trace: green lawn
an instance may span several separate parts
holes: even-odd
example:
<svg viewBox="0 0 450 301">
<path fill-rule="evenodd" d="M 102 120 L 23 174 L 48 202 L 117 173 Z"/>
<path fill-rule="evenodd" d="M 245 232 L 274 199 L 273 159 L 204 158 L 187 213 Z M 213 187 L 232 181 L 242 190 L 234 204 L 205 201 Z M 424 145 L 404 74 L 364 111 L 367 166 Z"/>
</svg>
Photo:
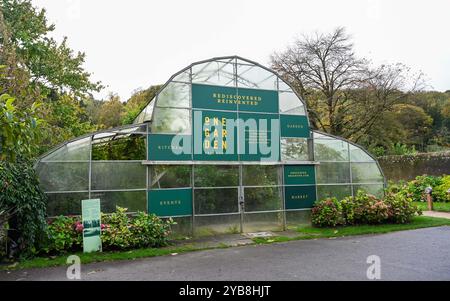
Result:
<svg viewBox="0 0 450 301">
<path fill-rule="evenodd" d="M 434 202 L 433 205 L 433 210 L 436 211 L 446 212 L 450 212 L 450 203 L 436 202 Z M 421 210 L 426 211 L 428 210 L 428 206 L 426 202 L 414 202 L 414 204 L 418 206 Z"/>
<path fill-rule="evenodd" d="M 298 232 L 298 236 L 294 235 L 289 237 L 283 236 L 278 236 L 267 238 L 256 238 L 252 240 L 256 244 L 263 244 L 295 240 L 325 238 L 370 234 L 377 234 L 405 230 L 450 225 L 450 219 L 436 218 L 420 216 L 414 218 L 412 222 L 408 224 L 368 225 L 339 227 L 333 228 L 317 228 L 307 225 L 302 225 L 294 229 Z M 200 245 L 190 244 L 182 246 L 171 246 L 164 248 L 142 249 L 127 251 L 109 252 L 85 254 L 81 253 L 74 253 L 80 257 L 82 264 L 105 261 L 122 260 L 132 260 L 140 258 L 178 254 L 195 251 L 209 249 Z M 67 257 L 73 254 L 67 254 L 54 257 L 41 257 L 19 262 L 12 265 L 6 265 L 0 266 L 0 270 L 10 270 L 32 268 L 38 268 L 60 266 L 66 265 Z M 220 245 L 215 248 L 226 248 L 231 246 L 224 245 Z"/>
</svg>

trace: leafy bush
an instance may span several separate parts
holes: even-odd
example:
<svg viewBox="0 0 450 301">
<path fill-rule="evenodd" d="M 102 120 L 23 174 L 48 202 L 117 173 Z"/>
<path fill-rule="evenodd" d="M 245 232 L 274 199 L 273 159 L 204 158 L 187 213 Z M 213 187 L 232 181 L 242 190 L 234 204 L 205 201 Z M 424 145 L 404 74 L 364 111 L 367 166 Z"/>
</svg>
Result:
<svg viewBox="0 0 450 301">
<path fill-rule="evenodd" d="M 383 222 L 388 219 L 388 208 L 386 204 L 381 200 L 376 198 L 374 195 L 368 194 L 361 190 L 359 190 L 354 198 L 355 204 L 355 209 L 354 218 L 356 223 L 363 224 L 378 224 Z"/>
<path fill-rule="evenodd" d="M 69 251 L 73 250 L 78 249 L 82 246 L 82 230 L 81 223 L 76 219 L 78 218 L 70 217 L 60 216 L 49 222 L 48 231 L 48 240 L 46 248 L 43 249 L 49 253 L 60 253 L 64 251 Z"/>
<path fill-rule="evenodd" d="M 19 159 L 16 163 L 0 161 L 0 203 L 4 209 L 14 212 L 8 220 L 8 224 L 10 229 L 11 246 L 17 243 L 17 248 L 12 248 L 18 252 L 14 255 L 26 256 L 31 255 L 40 248 L 45 239 L 45 234 L 47 230 L 46 213 L 46 196 L 40 189 L 38 179 L 30 161 Z"/>
<path fill-rule="evenodd" d="M 435 201 L 450 202 L 450 193 L 446 192 L 450 189 L 450 175 L 446 175 L 441 178 L 441 184 L 435 187 L 434 186 L 433 196 L 435 200 Z"/>
<path fill-rule="evenodd" d="M 394 223 L 408 223 L 417 214 L 421 215 L 421 211 L 413 203 L 411 198 L 406 195 L 404 189 L 399 192 L 387 192 L 385 199 L 378 199 L 374 196 L 363 191 L 358 191 L 356 196 L 352 197 L 347 197 L 340 201 L 335 198 L 330 198 L 317 202 L 312 210 L 312 224 L 321 227 L 333 227 L 339 225 L 372 224 L 379 224 L 391 222 Z"/>
<path fill-rule="evenodd" d="M 427 187 L 431 187 L 434 189 L 442 184 L 442 177 L 438 177 L 423 175 L 424 176 L 419 176 L 414 180 L 409 182 L 406 186 L 406 191 L 410 194 L 413 201 L 425 201 L 426 199 L 425 194 L 424 192 Z M 442 201 L 438 198 L 435 198 L 435 201 Z"/>
<path fill-rule="evenodd" d="M 158 247 L 163 246 L 167 244 L 167 238 L 171 231 L 171 225 L 175 223 L 170 219 L 164 221 L 159 218 L 153 214 L 148 214 L 141 212 L 139 212 L 136 217 L 132 220 L 131 231 L 133 239 L 133 243 L 134 247 Z"/>
<path fill-rule="evenodd" d="M 342 206 L 340 202 L 335 198 L 329 198 L 317 202 L 312 210 L 312 214 L 311 217 L 313 225 L 321 227 L 334 227 L 338 225 L 342 225 L 345 223 L 345 219 L 343 217 Z"/>
<path fill-rule="evenodd" d="M 103 250 L 122 250 L 134 248 L 159 247 L 166 245 L 171 228 L 174 223 L 171 219 L 163 220 L 152 214 L 147 214 L 139 211 L 135 217 L 128 216 L 126 208 L 117 207 L 116 212 L 108 215 L 102 213 L 101 222 L 102 231 L 101 236 Z M 64 252 L 82 250 L 83 240 L 83 225 L 78 217 L 70 217 L 60 216 L 49 223 L 47 245 L 41 251 L 54 254 Z"/>
<path fill-rule="evenodd" d="M 417 214 L 418 216 L 422 214 L 421 210 L 415 205 L 413 203 L 412 198 L 405 196 L 402 192 L 398 193 L 388 192 L 385 196 L 384 201 L 388 208 L 388 219 L 390 222 L 403 224 L 405 223 L 409 223 L 413 217 Z"/>
<path fill-rule="evenodd" d="M 126 249 L 132 246 L 132 239 L 130 227 L 130 221 L 128 216 L 126 213 L 127 209 L 119 207 L 118 206 L 116 212 L 109 215 L 102 214 L 101 220 L 105 227 L 102 232 L 101 236 L 102 242 L 102 247 L 105 249 Z"/>
</svg>

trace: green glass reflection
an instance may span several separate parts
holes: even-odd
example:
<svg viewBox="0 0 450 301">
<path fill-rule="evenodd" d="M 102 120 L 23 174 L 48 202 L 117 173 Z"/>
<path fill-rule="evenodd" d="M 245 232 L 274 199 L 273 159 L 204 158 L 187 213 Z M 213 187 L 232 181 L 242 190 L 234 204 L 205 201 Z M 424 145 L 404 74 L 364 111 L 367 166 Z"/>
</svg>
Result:
<svg viewBox="0 0 450 301">
<path fill-rule="evenodd" d="M 154 189 L 169 188 L 174 188 L 191 187 L 191 166 L 183 165 L 170 166 L 164 165 L 156 165 L 150 167 L 150 187 Z"/>
<path fill-rule="evenodd" d="M 194 182 L 196 187 L 220 187 L 239 186 L 239 166 L 207 165 L 199 165 L 194 167 Z"/>
<path fill-rule="evenodd" d="M 279 187 L 262 187 L 260 188 L 245 188 L 244 192 L 245 198 L 245 211 L 248 212 L 265 211 L 276 210 L 280 210 L 282 205 L 281 200 L 281 192 Z"/>
<path fill-rule="evenodd" d="M 226 188 L 224 189 L 196 189 L 194 192 L 195 214 L 207 214 L 230 213 L 239 212 L 238 205 L 238 189 L 234 188 Z"/>
<path fill-rule="evenodd" d="M 279 185 L 278 180 L 278 174 L 279 170 L 278 166 L 266 165 L 244 165 L 243 168 L 243 186 L 262 186 L 275 185 Z"/>
<path fill-rule="evenodd" d="M 130 135 L 113 135 L 109 137 L 96 140 L 93 141 L 92 148 L 92 160 L 100 160 L 104 161 L 111 160 L 146 160 L 146 139 L 144 135 L 136 134 L 132 134 Z"/>
</svg>

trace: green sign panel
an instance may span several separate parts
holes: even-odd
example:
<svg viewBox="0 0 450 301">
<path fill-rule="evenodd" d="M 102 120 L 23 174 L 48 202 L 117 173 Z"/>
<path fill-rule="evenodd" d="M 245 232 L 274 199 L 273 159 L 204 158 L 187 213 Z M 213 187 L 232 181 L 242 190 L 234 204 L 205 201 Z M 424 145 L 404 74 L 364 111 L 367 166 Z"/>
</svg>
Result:
<svg viewBox="0 0 450 301">
<path fill-rule="evenodd" d="M 313 184 L 309 186 L 285 186 L 285 205 L 286 209 L 297 209 L 312 208 L 314 203 L 316 200 L 316 188 Z"/>
<path fill-rule="evenodd" d="M 280 115 L 281 137 L 291 137 L 306 138 L 310 137 L 310 129 L 309 131 L 308 121 L 306 116 L 288 115 Z"/>
<path fill-rule="evenodd" d="M 162 217 L 171 216 L 179 216 L 192 215 L 192 188 L 187 188 L 185 189 L 164 189 L 152 190 L 148 191 L 148 212 L 153 213 L 158 216 Z"/>
<path fill-rule="evenodd" d="M 285 185 L 296 185 L 315 184 L 315 166 L 311 165 L 285 165 L 284 168 L 284 179 Z"/>
<path fill-rule="evenodd" d="M 238 111 L 242 111 L 257 112 L 278 113 L 278 91 L 256 89 L 240 88 L 206 85 L 196 84 L 192 84 L 192 108 Z"/>
<path fill-rule="evenodd" d="M 82 211 L 83 233 L 83 251 L 86 253 L 101 251 L 102 247 L 101 240 L 101 222 L 100 199 L 91 199 L 89 200 L 82 200 Z"/>
<path fill-rule="evenodd" d="M 182 161 L 191 160 L 192 146 L 191 135 L 181 135 L 159 134 L 148 134 L 148 160 L 155 161 Z"/>
<path fill-rule="evenodd" d="M 233 112 L 212 111 L 204 110 L 202 111 L 196 110 L 193 113 L 194 148 L 194 160 L 217 161 L 238 161 L 237 142 L 237 127 L 228 123 L 237 121 L 237 113 Z"/>
</svg>

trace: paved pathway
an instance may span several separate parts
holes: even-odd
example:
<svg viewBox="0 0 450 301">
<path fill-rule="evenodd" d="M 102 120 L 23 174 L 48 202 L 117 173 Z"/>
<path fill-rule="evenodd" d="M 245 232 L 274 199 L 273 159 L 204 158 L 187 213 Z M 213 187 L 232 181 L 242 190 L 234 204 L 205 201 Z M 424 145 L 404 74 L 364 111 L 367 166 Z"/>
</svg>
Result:
<svg viewBox="0 0 450 301">
<path fill-rule="evenodd" d="M 82 265 L 82 280 L 255 280 L 367 280 L 368 256 L 377 255 L 381 261 L 381 280 L 450 280 L 450 226 L 397 232 L 380 235 L 350 237 L 335 239 L 326 239 L 295 241 L 284 243 L 265 245 L 255 245 L 193 252 L 174 256 L 157 257 L 132 261 L 108 262 Z M 26 271 L 0 272 L 0 280 L 66 280 L 66 267 L 35 269 Z"/>
<path fill-rule="evenodd" d="M 423 215 L 426 216 L 432 217 L 436 217 L 450 219 L 450 213 L 448 212 L 429 211 L 428 211 L 423 211 Z"/>
</svg>

